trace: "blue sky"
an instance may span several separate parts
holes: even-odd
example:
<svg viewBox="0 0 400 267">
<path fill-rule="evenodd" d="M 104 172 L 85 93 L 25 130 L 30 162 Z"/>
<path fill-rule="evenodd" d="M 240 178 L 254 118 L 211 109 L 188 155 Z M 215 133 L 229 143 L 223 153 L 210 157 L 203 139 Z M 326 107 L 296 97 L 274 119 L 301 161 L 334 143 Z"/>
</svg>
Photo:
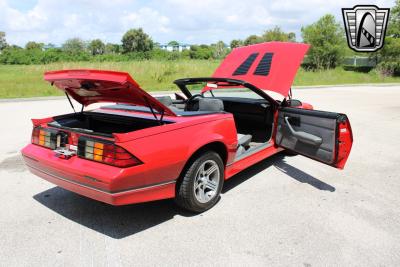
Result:
<svg viewBox="0 0 400 267">
<path fill-rule="evenodd" d="M 0 0 L 0 31 L 6 31 L 7 42 L 23 46 L 29 40 L 60 45 L 68 38 L 79 37 L 85 40 L 99 38 L 107 42 L 119 43 L 123 34 L 130 28 L 142 27 L 156 42 L 165 43 L 171 40 L 192 44 L 209 44 L 221 40 L 228 43 L 233 39 L 239 38 L 243 39 L 252 34 L 261 34 L 264 30 L 272 28 L 277 25 L 286 31 L 294 31 L 299 39 L 301 26 L 310 24 L 326 13 L 334 14 L 342 24 L 341 7 L 351 7 L 357 4 L 375 4 L 381 7 L 393 7 L 394 0 L 357 1 L 349 0 L 300 0 L 296 1 L 274 0 L 221 0 L 217 1 L 207 0 L 165 0 L 161 1 L 149 0 L 80 0 L 61 1 L 47 0 Z"/>
<path fill-rule="evenodd" d="M 22 1 L 7 1 L 10 7 L 13 8 L 14 8 L 22 12 L 26 12 L 30 10 L 35 7 L 35 5 L 39 2 L 36 0 L 26 0 Z"/>
</svg>

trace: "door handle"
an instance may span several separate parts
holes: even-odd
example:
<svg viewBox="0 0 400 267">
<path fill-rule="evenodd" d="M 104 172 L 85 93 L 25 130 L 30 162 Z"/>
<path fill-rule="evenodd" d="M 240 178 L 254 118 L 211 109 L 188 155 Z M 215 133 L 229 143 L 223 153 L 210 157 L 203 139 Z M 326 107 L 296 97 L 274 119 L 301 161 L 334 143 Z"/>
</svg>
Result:
<svg viewBox="0 0 400 267">
<path fill-rule="evenodd" d="M 295 131 L 291 125 L 289 121 L 289 117 L 285 116 L 284 119 L 292 135 L 298 139 L 300 141 L 304 143 L 310 144 L 316 146 L 318 146 L 322 144 L 322 138 L 318 136 L 301 131 Z"/>
</svg>

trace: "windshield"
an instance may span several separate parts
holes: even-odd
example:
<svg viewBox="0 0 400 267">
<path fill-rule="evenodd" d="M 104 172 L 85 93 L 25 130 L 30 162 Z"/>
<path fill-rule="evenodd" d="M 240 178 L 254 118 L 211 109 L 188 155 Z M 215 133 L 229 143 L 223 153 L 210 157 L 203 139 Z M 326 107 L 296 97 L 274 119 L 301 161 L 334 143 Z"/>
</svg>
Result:
<svg viewBox="0 0 400 267">
<path fill-rule="evenodd" d="M 187 85 L 187 88 L 192 95 L 197 94 L 201 94 L 203 90 L 203 97 L 213 97 L 234 98 L 241 98 L 260 99 L 264 99 L 264 98 L 247 88 L 242 86 L 235 85 L 229 86 L 225 86 L 218 88 L 218 85 L 213 83 L 202 82 L 197 84 L 191 84 Z M 207 88 L 206 92 L 202 89 Z M 220 89 L 223 88 L 223 90 Z"/>
<path fill-rule="evenodd" d="M 201 94 L 205 97 L 232 98 L 254 99 L 265 100 L 265 97 L 261 94 L 249 88 L 251 85 L 239 80 L 219 78 L 190 78 L 188 79 L 176 80 L 175 82 L 178 86 L 185 94 L 189 94 L 192 96 L 197 94 Z"/>
</svg>

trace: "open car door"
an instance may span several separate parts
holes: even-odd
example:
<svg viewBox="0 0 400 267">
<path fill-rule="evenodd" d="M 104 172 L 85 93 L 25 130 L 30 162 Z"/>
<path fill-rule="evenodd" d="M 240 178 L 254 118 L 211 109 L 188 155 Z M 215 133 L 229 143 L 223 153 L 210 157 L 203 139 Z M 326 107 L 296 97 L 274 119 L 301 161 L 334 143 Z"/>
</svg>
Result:
<svg viewBox="0 0 400 267">
<path fill-rule="evenodd" d="M 313 110 L 308 110 L 284 107 L 278 110 L 277 129 L 275 140 L 276 144 L 281 147 L 329 165 L 341 169 L 343 169 L 351 150 L 353 140 L 351 128 L 348 118 L 345 114 Z"/>
</svg>

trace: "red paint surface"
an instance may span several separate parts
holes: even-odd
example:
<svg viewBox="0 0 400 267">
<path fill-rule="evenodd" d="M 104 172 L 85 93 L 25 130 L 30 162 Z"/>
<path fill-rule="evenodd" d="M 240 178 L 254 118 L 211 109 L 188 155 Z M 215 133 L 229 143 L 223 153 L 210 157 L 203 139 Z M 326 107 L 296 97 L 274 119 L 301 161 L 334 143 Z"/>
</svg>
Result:
<svg viewBox="0 0 400 267">
<path fill-rule="evenodd" d="M 286 42 L 267 42 L 269 43 L 264 43 L 236 48 L 226 57 L 214 73 L 212 77 L 219 77 L 236 79 L 245 81 L 252 84 L 261 89 L 273 91 L 280 94 L 285 97 L 287 96 L 298 69 L 305 55 L 309 48 L 309 44 Z M 265 53 L 273 53 L 270 71 L 267 76 L 259 75 L 255 75 L 254 73 L 261 59 Z M 236 69 L 245 61 L 247 57 L 254 53 L 258 53 L 257 57 L 247 73 L 243 75 L 233 75 Z M 210 90 L 216 88 L 207 88 Z"/>
<path fill-rule="evenodd" d="M 334 166 L 340 169 L 343 169 L 348 158 L 349 157 L 352 146 L 353 140 L 352 131 L 350 123 L 348 119 L 345 120 L 347 121 L 339 123 L 338 128 L 339 126 L 338 141 L 338 150 L 336 162 Z"/>
</svg>

